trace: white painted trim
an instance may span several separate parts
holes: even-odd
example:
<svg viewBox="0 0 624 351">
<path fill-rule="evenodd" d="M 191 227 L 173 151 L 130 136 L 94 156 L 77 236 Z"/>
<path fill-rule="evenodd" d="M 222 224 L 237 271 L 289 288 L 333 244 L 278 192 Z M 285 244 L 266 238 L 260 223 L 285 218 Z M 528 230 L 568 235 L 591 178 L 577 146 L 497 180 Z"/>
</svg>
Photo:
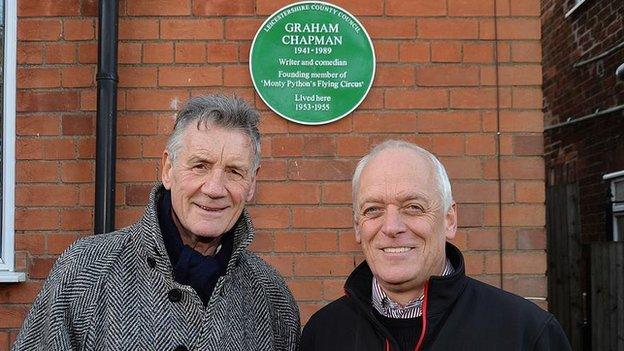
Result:
<svg viewBox="0 0 624 351">
<path fill-rule="evenodd" d="M 589 0 L 582 0 L 577 3 L 565 14 L 564 18 L 567 18 L 573 13 L 581 6 L 586 2 Z"/>
<path fill-rule="evenodd" d="M 0 272 L 0 283 L 11 283 L 24 282 L 26 279 L 26 274 L 22 272 L 11 272 L 3 271 L 5 272 Z"/>
<path fill-rule="evenodd" d="M 624 170 L 622 170 L 620 171 L 614 172 L 603 175 L 603 180 L 607 180 L 624 176 Z"/>
<path fill-rule="evenodd" d="M 3 128 L 2 143 L 3 147 L 2 154 L 3 159 L 2 180 L 2 233 L 1 237 L 2 243 L 2 251 L 0 259 L 0 270 L 3 277 L 14 277 L 12 281 L 19 281 L 17 277 L 25 278 L 24 273 L 14 273 L 14 222 L 15 204 L 14 200 L 15 194 L 15 143 L 16 135 L 15 129 L 16 63 L 16 29 L 17 25 L 16 0 L 6 0 L 5 7 L 4 72 L 3 78 L 4 82 Z"/>
</svg>

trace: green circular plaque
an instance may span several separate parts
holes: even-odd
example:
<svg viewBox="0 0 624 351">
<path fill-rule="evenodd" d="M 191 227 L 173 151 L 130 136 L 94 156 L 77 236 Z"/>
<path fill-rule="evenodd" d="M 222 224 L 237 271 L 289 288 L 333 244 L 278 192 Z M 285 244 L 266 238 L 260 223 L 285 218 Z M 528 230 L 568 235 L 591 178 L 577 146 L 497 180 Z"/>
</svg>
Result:
<svg viewBox="0 0 624 351">
<path fill-rule="evenodd" d="M 373 46 L 369 36 L 359 21 L 345 10 L 332 4 L 318 1 L 305 1 L 291 4 L 277 11 L 264 22 L 256 34 L 250 50 L 250 72 L 255 89 L 266 104 L 279 115 L 293 122 L 312 125 L 329 123 L 338 120 L 353 111 L 364 99 L 372 85 L 375 68 L 375 59 Z"/>
</svg>

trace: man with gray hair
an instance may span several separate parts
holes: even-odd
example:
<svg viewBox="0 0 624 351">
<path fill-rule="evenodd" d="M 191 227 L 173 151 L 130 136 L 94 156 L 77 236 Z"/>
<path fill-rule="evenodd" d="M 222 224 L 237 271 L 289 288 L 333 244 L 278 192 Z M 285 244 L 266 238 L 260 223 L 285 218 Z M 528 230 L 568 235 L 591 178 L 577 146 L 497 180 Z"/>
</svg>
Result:
<svg viewBox="0 0 624 351">
<path fill-rule="evenodd" d="M 525 299 L 470 278 L 466 276 L 463 258 L 459 250 L 447 241 L 455 236 L 457 228 L 457 205 L 453 202 L 450 183 L 445 169 L 436 157 L 416 145 L 400 141 L 386 141 L 376 147 L 358 163 L 353 179 L 353 203 L 356 241 L 361 245 L 366 260 L 355 269 L 345 283 L 345 296 L 326 306 L 312 316 L 303 331 L 301 350 L 381 351 L 462 350 L 570 350 L 569 344 L 559 324 L 552 315 Z"/>
<path fill-rule="evenodd" d="M 191 98 L 178 113 L 174 128 L 162 157 L 161 182 L 154 187 L 142 218 L 132 226 L 110 233 L 80 239 L 60 256 L 33 305 L 14 346 L 14 350 L 296 350 L 300 329 L 297 307 L 281 276 L 271 267 L 247 249 L 253 238 L 253 227 L 244 205 L 253 198 L 260 158 L 259 113 L 240 99 L 214 95 Z"/>
</svg>

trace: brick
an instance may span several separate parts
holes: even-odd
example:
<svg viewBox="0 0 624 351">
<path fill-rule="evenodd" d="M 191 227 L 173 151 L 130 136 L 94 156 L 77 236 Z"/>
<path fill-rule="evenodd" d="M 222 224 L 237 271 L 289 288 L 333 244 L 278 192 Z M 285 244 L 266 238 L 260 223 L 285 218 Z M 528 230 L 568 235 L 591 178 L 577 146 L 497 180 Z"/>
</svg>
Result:
<svg viewBox="0 0 624 351">
<path fill-rule="evenodd" d="M 239 48 L 238 44 L 234 43 L 209 43 L 206 45 L 207 55 L 207 62 L 210 63 L 235 62 L 237 62 L 239 56 L 238 54 Z"/>
<path fill-rule="evenodd" d="M 468 250 L 498 250 L 500 246 L 499 239 L 499 233 L 497 230 L 481 229 L 476 230 L 472 230 L 468 232 L 467 238 Z"/>
<path fill-rule="evenodd" d="M 90 114 L 91 115 L 64 115 L 61 122 L 63 135 L 93 135 L 95 127 L 95 120 L 94 115 Z"/>
<path fill-rule="evenodd" d="M 541 109 L 543 100 L 542 91 L 540 88 L 530 87 L 515 87 L 512 91 L 512 107 L 520 109 Z"/>
<path fill-rule="evenodd" d="M 479 84 L 479 68 L 475 66 L 439 65 L 435 66 L 422 66 L 417 69 L 416 81 L 419 86 L 474 86 Z"/>
<path fill-rule="evenodd" d="M 448 41 L 434 41 L 431 45 L 431 58 L 432 62 L 460 62 L 462 58 L 462 48 L 460 42 Z"/>
<path fill-rule="evenodd" d="M 490 108 L 497 108 L 497 92 L 495 88 L 455 88 L 450 91 L 450 106 L 453 108 L 477 109 Z"/>
<path fill-rule="evenodd" d="M 354 112 L 353 117 L 354 131 L 358 132 L 369 133 L 392 132 L 411 132 L 417 129 L 417 115 L 414 113 L 380 113 L 358 112 Z"/>
<path fill-rule="evenodd" d="M 53 92 L 18 91 L 16 99 L 17 105 L 17 111 L 37 111 L 41 112 L 48 111 L 69 111 L 78 109 L 79 97 L 77 93 L 72 91 Z"/>
<path fill-rule="evenodd" d="M 336 136 L 336 148 L 337 146 L 336 155 L 339 156 L 361 156 L 365 154 L 369 149 L 369 141 L 368 137 L 364 136 L 356 136 L 349 135 L 345 136 Z"/>
<path fill-rule="evenodd" d="M 278 229 L 288 228 L 290 223 L 289 214 L 288 208 L 284 207 L 273 207 L 269 208 L 255 207 L 249 207 L 248 211 L 252 219 L 253 219 L 254 227 L 260 229 L 267 229 L 271 228 Z"/>
<path fill-rule="evenodd" d="M 175 63 L 204 63 L 206 60 L 206 47 L 204 43 L 192 43 L 176 43 L 175 48 Z"/>
<path fill-rule="evenodd" d="M 127 92 L 127 106 L 128 110 L 177 110 L 180 103 L 188 98 L 188 92 L 180 90 L 161 90 L 133 90 Z"/>
<path fill-rule="evenodd" d="M 410 41 L 400 43 L 399 48 L 399 60 L 402 62 L 429 62 L 430 58 L 430 44 L 427 42 L 417 42 Z"/>
<path fill-rule="evenodd" d="M 81 63 L 97 63 L 97 46 L 94 44 L 79 44 L 78 49 L 78 62 Z M 119 45 L 122 46 L 123 44 Z"/>
<path fill-rule="evenodd" d="M 285 277 L 289 277 L 293 275 L 293 264 L 294 260 L 293 256 L 289 255 L 270 256 L 266 255 L 263 255 L 260 257 L 273 267 L 277 269 L 280 274 Z"/>
<path fill-rule="evenodd" d="M 545 184 L 541 181 L 518 181 L 515 185 L 516 201 L 520 203 L 545 203 Z"/>
<path fill-rule="evenodd" d="M 241 18 L 231 18 L 225 20 L 225 38 L 229 40 L 251 40 L 254 36 L 263 23 L 263 19 Z M 248 58 L 248 55 L 244 56 Z"/>
<path fill-rule="evenodd" d="M 352 129 L 350 121 L 350 118 L 347 117 L 331 123 L 322 125 L 304 125 L 293 123 L 287 123 L 288 132 L 296 134 L 299 133 L 314 134 L 337 133 L 349 133 Z M 363 107 L 364 103 L 359 107 L 362 109 L 366 109 Z"/>
<path fill-rule="evenodd" d="M 521 205 L 503 205 L 502 220 L 504 226 L 545 226 L 545 209 L 542 204 L 536 205 L 523 204 Z"/>
<path fill-rule="evenodd" d="M 383 15 L 383 6 L 384 8 L 383 0 L 370 0 L 366 1 L 352 0 L 334 0 L 333 3 L 347 10 L 352 14 L 360 16 Z"/>
<path fill-rule="evenodd" d="M 58 180 L 58 165 L 56 162 L 42 161 L 16 161 L 16 178 L 19 183 L 38 182 L 54 182 Z"/>
<path fill-rule="evenodd" d="M 29 268 L 28 275 L 30 279 L 43 279 L 47 277 L 50 271 L 56 260 L 56 258 L 35 257 L 30 261 L 32 262 Z"/>
<path fill-rule="evenodd" d="M 305 250 L 305 238 L 302 232 L 276 232 L 274 235 L 275 247 L 275 251 L 280 252 L 301 252 Z"/>
<path fill-rule="evenodd" d="M 17 69 L 16 81 L 18 89 L 31 88 L 45 88 L 60 87 L 60 73 L 59 69 L 53 68 L 20 68 Z"/>
<path fill-rule="evenodd" d="M 118 160 L 116 169 L 117 173 L 116 177 L 117 181 L 121 182 L 142 181 L 153 181 L 159 178 L 157 163 L 152 160 Z"/>
<path fill-rule="evenodd" d="M 337 160 L 304 160 L 290 161 L 288 164 L 288 177 L 292 180 L 349 180 L 355 167 L 353 160 Z"/>
<path fill-rule="evenodd" d="M 248 67 L 243 65 L 235 66 L 228 65 L 223 67 L 223 85 L 227 87 L 252 87 L 252 82 Z"/>
<path fill-rule="evenodd" d="M 418 20 L 418 38 L 425 39 L 477 39 L 479 36 L 479 25 L 476 20 L 464 19 L 438 19 L 422 18 Z"/>
<path fill-rule="evenodd" d="M 118 228 L 125 227 L 133 224 L 142 216 L 143 212 L 143 208 L 139 207 L 137 208 L 117 209 L 115 213 L 115 227 Z"/>
<path fill-rule="evenodd" d="M 273 234 L 270 232 L 259 231 L 255 233 L 253 242 L 250 245 L 249 249 L 254 252 L 274 252 L 275 250 L 273 243 Z"/>
<path fill-rule="evenodd" d="M 514 275 L 512 276 L 506 275 L 503 282 L 505 290 L 521 296 L 530 297 L 545 297 L 547 294 L 547 280 L 545 276 L 538 276 Z"/>
<path fill-rule="evenodd" d="M 537 229 L 519 229 L 517 237 L 518 243 L 518 248 L 522 250 L 545 250 L 547 247 L 547 238 L 544 227 Z"/>
<path fill-rule="evenodd" d="M 222 83 L 223 77 L 221 67 L 206 66 L 198 67 L 184 67 L 177 66 L 173 67 L 160 67 L 158 75 L 159 86 L 170 86 L 174 87 L 183 86 L 210 86 L 219 85 Z"/>
<path fill-rule="evenodd" d="M 416 23 L 414 19 L 410 18 L 394 18 L 390 19 L 382 18 L 363 18 L 362 22 L 367 31 L 372 39 L 414 39 L 416 36 Z"/>
<path fill-rule="evenodd" d="M 72 67 L 64 67 L 61 72 L 62 78 L 62 83 L 63 87 L 95 87 L 95 68 L 88 66 L 74 66 Z"/>
<path fill-rule="evenodd" d="M 78 235 L 71 233 L 51 233 L 48 235 L 47 248 L 49 254 L 58 255 L 62 253 L 73 243 L 78 239 Z"/>
<path fill-rule="evenodd" d="M 442 157 L 440 159 L 446 169 L 449 176 L 453 179 L 478 179 L 482 177 L 482 166 L 480 160 L 476 158 Z"/>
<path fill-rule="evenodd" d="M 118 67 L 119 83 L 119 87 L 155 87 L 157 83 L 158 72 L 156 67 L 151 67 L 122 66 Z"/>
<path fill-rule="evenodd" d="M 46 17 L 75 16 L 80 14 L 80 9 L 79 0 L 55 0 L 53 1 L 50 0 L 46 1 L 21 1 L 17 3 L 17 11 L 18 17 Z"/>
<path fill-rule="evenodd" d="M 312 231 L 307 233 L 305 237 L 306 245 L 306 252 L 334 252 L 338 251 L 338 236 L 336 232 L 332 231 Z"/>
<path fill-rule="evenodd" d="M 124 40 L 158 39 L 159 35 L 159 24 L 157 20 L 145 19 L 122 19 L 119 20 L 118 29 L 118 39 Z"/>
<path fill-rule="evenodd" d="M 483 19 L 478 21 L 479 27 L 479 39 L 484 40 L 493 40 L 497 39 L 496 29 L 494 19 Z M 506 45 L 506 43 L 498 41 L 498 46 L 500 47 Z M 499 62 L 501 61 L 499 58 Z"/>
<path fill-rule="evenodd" d="M 418 126 L 417 130 L 421 132 L 478 132 L 481 128 L 481 119 L 479 113 L 466 111 L 464 112 L 435 112 L 420 114 L 418 117 Z"/>
<path fill-rule="evenodd" d="M 411 86 L 414 84 L 415 72 L 414 67 L 402 65 L 398 66 L 384 66 L 379 66 L 376 73 L 374 85 L 380 87 L 385 86 Z"/>
<path fill-rule="evenodd" d="M 322 286 L 323 282 L 320 280 L 310 280 L 312 279 L 303 280 L 297 279 L 299 280 L 291 280 L 288 285 L 296 300 L 300 301 L 321 300 L 323 295 Z"/>
<path fill-rule="evenodd" d="M 193 39 L 197 40 L 204 39 L 219 39 L 223 38 L 223 22 L 219 19 L 194 19 L 192 20 L 184 19 L 178 20 L 162 20 L 160 26 L 160 35 L 162 39 Z"/>
<path fill-rule="evenodd" d="M 488 43 L 464 43 L 463 46 L 463 62 L 472 63 L 488 63 L 493 62 L 494 58 L 494 48 L 492 44 Z"/>
<path fill-rule="evenodd" d="M 50 64 L 67 63 L 75 63 L 77 58 L 77 48 L 76 44 L 72 43 L 48 43 L 45 48 L 45 62 Z"/>
<path fill-rule="evenodd" d="M 69 185 L 21 185 L 16 187 L 15 196 L 15 200 L 16 206 L 68 206 L 77 204 L 78 198 L 78 193 L 76 187 Z"/>
<path fill-rule="evenodd" d="M 544 274 L 546 271 L 546 256 L 541 252 L 527 251 L 529 252 L 505 252 L 503 256 L 503 272 L 506 273 L 529 274 Z"/>
<path fill-rule="evenodd" d="M 173 43 L 169 42 L 162 43 L 145 43 L 143 46 L 143 63 L 172 63 L 174 59 L 174 54 Z"/>
<path fill-rule="evenodd" d="M 293 228 L 350 228 L 353 224 L 353 220 L 351 206 L 347 207 L 301 207 L 293 208 Z"/>
<path fill-rule="evenodd" d="M 512 16 L 530 16 L 539 17 L 541 13 L 540 4 L 540 0 L 527 0 L 522 2 L 512 1 L 510 2 L 511 6 L 511 12 Z"/>
<path fill-rule="evenodd" d="M 498 183 L 493 181 L 453 181 L 453 197 L 456 202 L 461 203 L 498 203 Z"/>
<path fill-rule="evenodd" d="M 119 137 L 117 141 L 116 149 L 117 157 L 125 159 L 137 159 L 141 157 L 142 153 L 141 142 L 139 138 L 135 137 Z"/>
<path fill-rule="evenodd" d="M 509 39 L 534 39 L 539 40 L 541 37 L 540 19 L 505 18 L 500 18 L 497 23 L 497 27 L 498 39 L 504 40 Z"/>
<path fill-rule="evenodd" d="M 544 149 L 544 138 L 542 133 L 538 135 L 519 135 L 513 136 L 513 153 L 516 155 L 543 155 Z"/>
<path fill-rule="evenodd" d="M 322 255 L 322 256 L 302 256 L 295 256 L 294 269 L 295 276 L 305 277 L 310 276 L 347 276 L 355 267 L 354 258 L 350 256 Z"/>
<path fill-rule="evenodd" d="M 465 140 L 463 136 L 453 135 L 435 135 L 432 139 L 433 143 L 430 151 L 439 156 L 462 156 L 465 152 Z"/>
<path fill-rule="evenodd" d="M 344 252 L 361 252 L 361 245 L 356 242 L 355 237 L 354 230 L 348 231 L 341 231 L 339 234 L 339 251 Z"/>
<path fill-rule="evenodd" d="M 503 132 L 543 132 L 543 113 L 540 111 L 501 111 L 500 116 L 500 130 Z"/>
<path fill-rule="evenodd" d="M 56 209 L 45 209 L 23 208 L 16 208 L 15 215 L 15 230 L 55 230 L 58 228 L 59 218 L 59 211 Z"/>
<path fill-rule="evenodd" d="M 141 44 L 131 43 L 119 43 L 118 50 L 118 58 L 120 64 L 134 64 L 141 63 Z"/>
<path fill-rule="evenodd" d="M 91 19 L 81 19 L 75 20 L 65 19 L 63 25 L 63 38 L 66 40 L 91 40 L 95 39 L 95 21 Z"/>
<path fill-rule="evenodd" d="M 322 202 L 325 204 L 351 204 L 352 200 L 351 191 L 351 182 L 327 182 L 323 183 L 322 190 Z"/>
<path fill-rule="evenodd" d="M 542 71 L 540 65 L 523 66 L 515 65 L 513 66 L 503 66 L 499 67 L 499 85 L 541 85 L 542 81 Z"/>
<path fill-rule="evenodd" d="M 61 38 L 62 29 L 61 20 L 49 20 L 27 19 L 23 19 L 17 22 L 17 36 L 19 41 L 47 41 L 45 40 L 53 41 Z"/>
<path fill-rule="evenodd" d="M 62 161 L 61 164 L 61 180 L 65 183 L 75 183 L 77 182 L 82 183 L 87 182 L 91 182 L 95 181 L 94 170 L 95 166 L 94 162 L 90 161 Z"/>
<path fill-rule="evenodd" d="M 148 136 L 140 138 L 142 139 L 143 150 L 141 155 L 144 157 L 160 158 L 165 148 L 168 136 Z"/>
<path fill-rule="evenodd" d="M 98 0 L 83 0 L 81 3 L 81 14 L 84 16 L 90 16 L 94 17 L 98 16 Z"/>
<path fill-rule="evenodd" d="M 68 209 L 61 212 L 60 225 L 60 229 L 65 230 L 90 230 L 93 226 L 93 215 L 91 209 Z"/>
<path fill-rule="evenodd" d="M 409 1 L 393 0 L 386 0 L 386 14 L 392 16 L 443 16 L 447 14 L 446 2 L 440 1 L 416 0 Z"/>
<path fill-rule="evenodd" d="M 41 290 L 42 284 L 41 282 L 28 281 L 20 284 L 4 284 L 0 286 L 0 304 L 27 304 L 32 303 L 36 297 L 38 292 Z"/>
<path fill-rule="evenodd" d="M 506 157 L 501 160 L 501 174 L 504 179 L 544 179 L 544 161 L 542 157 Z"/>
<path fill-rule="evenodd" d="M 24 320 L 27 315 L 29 310 L 29 306 L 19 305 L 0 305 L 0 315 L 4 316 L 0 321 L 0 328 L 20 328 Z"/>
<path fill-rule="evenodd" d="M 466 155 L 494 155 L 496 152 L 496 139 L 491 135 L 487 135 L 478 134 L 474 135 L 468 135 L 466 138 Z"/>
<path fill-rule="evenodd" d="M 385 104 L 388 109 L 433 109 L 446 108 L 448 105 L 448 94 L 446 89 L 426 88 L 424 89 L 387 89 L 385 93 Z"/>
<path fill-rule="evenodd" d="M 375 41 L 374 46 L 376 57 L 377 62 L 381 63 L 382 62 L 397 62 L 399 59 L 399 43 L 392 41 L 380 41 Z"/>
<path fill-rule="evenodd" d="M 125 192 L 125 204 L 131 206 L 143 206 L 147 204 L 149 198 L 149 194 L 152 187 L 151 185 L 139 184 L 134 185 L 127 185 Z"/>
<path fill-rule="evenodd" d="M 542 53 L 541 44 L 539 41 L 513 41 L 511 44 L 511 57 L 512 61 L 517 62 L 526 62 L 537 63 L 541 62 L 542 57 Z"/>
<path fill-rule="evenodd" d="M 476 16 L 494 16 L 494 0 L 449 0 L 448 5 L 448 12 L 449 16 L 469 17 Z"/>
<path fill-rule="evenodd" d="M 42 144 L 43 152 L 43 157 L 47 159 L 73 159 L 75 156 L 75 145 L 73 139 L 59 139 L 56 138 L 52 139 L 48 139 L 44 140 Z"/>
<path fill-rule="evenodd" d="M 253 15 L 255 10 L 255 5 L 254 0 L 241 0 L 237 1 L 223 0 L 218 0 L 214 1 L 204 1 L 194 2 L 193 5 L 192 13 L 197 16 L 232 16 Z"/>
<path fill-rule="evenodd" d="M 287 173 L 287 165 L 286 161 L 278 160 L 263 160 L 258 174 L 258 180 L 282 180 L 286 179 Z"/>
<path fill-rule="evenodd" d="M 19 114 L 16 119 L 16 131 L 17 135 L 34 135 L 38 136 L 45 135 L 58 135 L 60 132 L 60 117 L 53 115 L 27 115 Z"/>
<path fill-rule="evenodd" d="M 143 0 L 139 1 L 128 1 L 126 7 L 127 15 L 144 16 L 160 16 L 164 14 L 168 16 L 173 16 L 190 15 L 191 13 L 190 0 Z"/>
<path fill-rule="evenodd" d="M 16 59 L 18 65 L 23 64 L 39 64 L 43 62 L 43 56 L 44 48 L 42 44 L 38 43 L 33 43 L 19 42 L 17 45 Z"/>
<path fill-rule="evenodd" d="M 32 255 L 41 255 L 45 254 L 45 233 L 38 233 L 26 232 L 29 234 L 24 234 L 20 233 L 15 235 L 15 251 L 26 251 Z"/>
</svg>

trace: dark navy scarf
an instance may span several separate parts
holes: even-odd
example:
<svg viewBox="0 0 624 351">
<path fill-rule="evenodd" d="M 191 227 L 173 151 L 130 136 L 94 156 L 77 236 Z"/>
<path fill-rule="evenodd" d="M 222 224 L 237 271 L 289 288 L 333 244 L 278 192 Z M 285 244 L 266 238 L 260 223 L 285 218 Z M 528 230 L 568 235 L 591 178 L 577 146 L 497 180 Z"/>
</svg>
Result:
<svg viewBox="0 0 624 351">
<path fill-rule="evenodd" d="M 179 232 L 172 217 L 171 200 L 171 195 L 170 191 L 166 190 L 158 204 L 158 216 L 160 228 L 162 233 L 165 246 L 173 268 L 174 278 L 178 283 L 191 286 L 197 292 L 205 307 L 206 306 L 219 277 L 225 274 L 228 262 L 232 254 L 233 242 L 233 229 L 224 234 L 221 239 L 221 249 L 213 256 L 205 256 L 195 250 L 182 242 Z"/>
</svg>

